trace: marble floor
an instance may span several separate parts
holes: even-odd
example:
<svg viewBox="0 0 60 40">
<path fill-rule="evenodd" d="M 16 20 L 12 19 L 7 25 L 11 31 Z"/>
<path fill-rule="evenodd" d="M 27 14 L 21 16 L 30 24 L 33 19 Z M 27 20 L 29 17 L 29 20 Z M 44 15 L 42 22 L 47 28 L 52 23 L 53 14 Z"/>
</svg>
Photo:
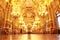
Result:
<svg viewBox="0 0 60 40">
<path fill-rule="evenodd" d="M 60 40 L 60 35 L 58 34 L 18 34 L 14 35 L 0 35 L 0 40 Z"/>
</svg>

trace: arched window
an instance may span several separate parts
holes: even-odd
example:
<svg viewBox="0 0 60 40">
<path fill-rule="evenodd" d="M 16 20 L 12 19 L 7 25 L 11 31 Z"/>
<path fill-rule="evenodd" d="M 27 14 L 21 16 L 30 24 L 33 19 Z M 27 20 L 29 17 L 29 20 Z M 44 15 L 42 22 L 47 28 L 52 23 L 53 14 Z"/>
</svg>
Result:
<svg viewBox="0 0 60 40">
<path fill-rule="evenodd" d="M 58 26 L 60 29 L 60 13 L 58 12 L 57 11 L 57 16 Z"/>
</svg>

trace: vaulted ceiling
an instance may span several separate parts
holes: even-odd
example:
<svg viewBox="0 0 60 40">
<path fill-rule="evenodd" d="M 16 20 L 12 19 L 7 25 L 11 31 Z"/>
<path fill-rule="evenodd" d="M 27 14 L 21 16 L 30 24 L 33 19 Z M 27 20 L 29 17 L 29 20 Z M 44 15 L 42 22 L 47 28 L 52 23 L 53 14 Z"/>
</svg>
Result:
<svg viewBox="0 0 60 40">
<path fill-rule="evenodd" d="M 46 21 L 47 22 L 48 22 L 52 20 L 53 21 L 56 19 L 56 13 L 57 11 L 60 12 L 60 0 L 0 0 L 0 12 L 1 16 L 0 14 L 0 20 L 1 18 L 5 19 L 5 22 L 7 20 L 11 22 L 14 21 L 15 26 L 17 24 L 18 26 L 18 23 L 22 23 L 21 22 L 25 24 L 30 25 L 30 23 L 33 23 L 31 25 L 34 24 L 35 26 L 35 23 L 40 23 L 40 25 L 44 25 Z M 53 23 L 54 23 L 55 22 L 53 22 Z"/>
</svg>

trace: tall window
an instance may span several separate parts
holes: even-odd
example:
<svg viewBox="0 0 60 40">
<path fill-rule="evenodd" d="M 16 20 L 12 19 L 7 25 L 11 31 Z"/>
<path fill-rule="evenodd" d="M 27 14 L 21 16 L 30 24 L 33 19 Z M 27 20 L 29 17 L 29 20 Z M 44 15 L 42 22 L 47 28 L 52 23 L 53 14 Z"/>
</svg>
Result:
<svg viewBox="0 0 60 40">
<path fill-rule="evenodd" d="M 60 28 L 60 13 L 58 11 L 57 15 L 57 19 L 59 28 Z"/>
</svg>

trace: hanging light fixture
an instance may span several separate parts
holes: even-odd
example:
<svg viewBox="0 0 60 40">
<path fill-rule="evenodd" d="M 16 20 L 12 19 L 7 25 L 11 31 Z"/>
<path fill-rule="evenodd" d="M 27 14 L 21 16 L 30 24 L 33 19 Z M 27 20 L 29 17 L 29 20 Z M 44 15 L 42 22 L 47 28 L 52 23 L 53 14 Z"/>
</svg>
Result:
<svg viewBox="0 0 60 40">
<path fill-rule="evenodd" d="M 50 5 L 50 3 L 54 0 L 39 0 L 38 5 L 39 3 L 38 14 L 43 16 L 45 14 L 46 15 L 47 14 L 47 10 L 46 9 L 47 7 L 45 7 Z"/>
<path fill-rule="evenodd" d="M 12 6 L 12 10 L 11 15 L 15 16 L 19 16 L 21 12 L 20 5 L 18 1 L 16 0 L 12 0 L 11 2 Z"/>
</svg>

